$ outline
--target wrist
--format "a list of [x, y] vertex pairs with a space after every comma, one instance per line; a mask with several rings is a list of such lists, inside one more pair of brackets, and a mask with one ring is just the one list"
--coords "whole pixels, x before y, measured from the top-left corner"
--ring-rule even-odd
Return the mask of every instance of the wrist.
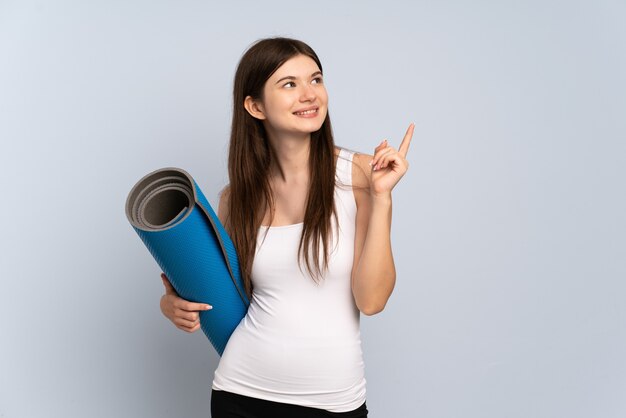
[[383, 192], [379, 193], [373, 192], [371, 194], [371, 200], [373, 204], [391, 204], [392, 199], [390, 190], [389, 192]]

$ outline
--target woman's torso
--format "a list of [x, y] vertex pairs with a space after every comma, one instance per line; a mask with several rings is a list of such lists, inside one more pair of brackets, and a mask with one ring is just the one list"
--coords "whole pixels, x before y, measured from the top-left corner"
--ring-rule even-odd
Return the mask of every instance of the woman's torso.
[[333, 412], [343, 412], [358, 408], [365, 400], [365, 382], [359, 325], [359, 312], [354, 303], [350, 283], [353, 262], [356, 206], [351, 186], [352, 154], [342, 149], [337, 161], [337, 185], [334, 190], [338, 224], [333, 223], [328, 272], [317, 284], [297, 263], [297, 255], [303, 223], [274, 227], [261, 227], [257, 238], [257, 250], [252, 267], [252, 279], [254, 291], [248, 312], [230, 338], [215, 374], [212, 388], [268, 400], [326, 409]]

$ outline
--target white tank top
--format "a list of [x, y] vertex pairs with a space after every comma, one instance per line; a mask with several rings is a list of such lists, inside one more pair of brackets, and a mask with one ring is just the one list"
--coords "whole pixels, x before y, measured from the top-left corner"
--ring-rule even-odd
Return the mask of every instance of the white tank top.
[[297, 255], [303, 223], [274, 227], [261, 227], [258, 234], [256, 255], [253, 262], [251, 278], [254, 289], [248, 312], [229, 339], [214, 375], [213, 389], [227, 391], [260, 399], [324, 409], [333, 412], [344, 412], [356, 409], [365, 402], [366, 386], [359, 325], [360, 315], [351, 291], [351, 273], [353, 264], [356, 208], [352, 187], [352, 152], [341, 149], [337, 163], [336, 172], [335, 202], [339, 228], [333, 223], [333, 237], [328, 272], [317, 284], [311, 277], [301, 271], [297, 262]]

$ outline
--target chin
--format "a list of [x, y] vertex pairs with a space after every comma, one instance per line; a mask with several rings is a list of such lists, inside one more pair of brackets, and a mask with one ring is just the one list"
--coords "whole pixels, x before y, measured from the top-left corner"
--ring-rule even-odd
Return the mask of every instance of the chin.
[[299, 124], [298, 126], [294, 126], [292, 129], [297, 132], [309, 134], [319, 131], [323, 125], [323, 123], [310, 123], [306, 124]]
[[320, 130], [322, 127], [321, 123], [317, 128], [314, 128], [308, 131], [307, 132], [307, 133], [312, 134], [316, 132], [320, 131]]
[[310, 121], [312, 122], [311, 125], [309, 132], [312, 133], [317, 131], [321, 129], [325, 120], [325, 116], [324, 119], [319, 120], [321, 121]]

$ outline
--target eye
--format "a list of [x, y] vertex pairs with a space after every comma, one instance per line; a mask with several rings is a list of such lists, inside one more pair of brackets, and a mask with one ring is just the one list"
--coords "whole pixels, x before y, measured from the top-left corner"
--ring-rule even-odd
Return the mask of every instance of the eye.
[[322, 77], [317, 77], [312, 80], [315, 84], [322, 84], [323, 82], [323, 81]]
[[290, 84], [292, 86], [295, 87], [295, 83], [291, 81], [286, 83], [282, 86], [285, 87], [289, 87]]

